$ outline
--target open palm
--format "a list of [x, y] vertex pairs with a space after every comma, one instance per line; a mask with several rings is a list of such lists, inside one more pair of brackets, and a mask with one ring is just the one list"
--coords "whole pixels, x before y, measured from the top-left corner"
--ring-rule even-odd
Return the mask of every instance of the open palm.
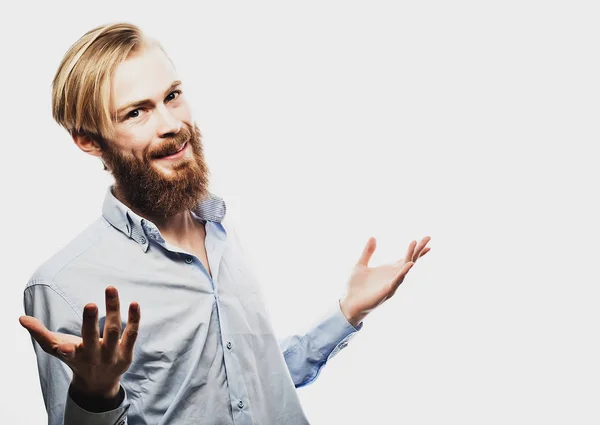
[[341, 302], [342, 310], [353, 325], [357, 325], [365, 316], [392, 296], [403, 281], [406, 275], [418, 259], [431, 250], [427, 245], [431, 238], [427, 235], [417, 244], [416, 240], [410, 243], [405, 256], [392, 264], [386, 264], [376, 267], [369, 267], [369, 261], [376, 247], [376, 238], [370, 238], [352, 272], [347, 285], [347, 294]]
[[106, 320], [104, 328], [104, 338], [99, 338], [98, 309], [94, 303], [87, 304], [84, 308], [81, 332], [82, 338], [74, 335], [49, 331], [40, 320], [30, 316], [23, 316], [19, 318], [21, 325], [27, 329], [33, 338], [37, 341], [44, 351], [60, 359], [73, 370], [73, 383], [76, 388], [89, 394], [101, 395], [110, 397], [115, 396], [119, 389], [119, 380], [121, 375], [126, 372], [133, 360], [133, 351], [138, 332], [140, 319], [140, 311], [139, 306], [136, 302], [129, 304], [128, 321], [121, 337], [120, 305], [117, 289], [109, 286], [106, 290]]

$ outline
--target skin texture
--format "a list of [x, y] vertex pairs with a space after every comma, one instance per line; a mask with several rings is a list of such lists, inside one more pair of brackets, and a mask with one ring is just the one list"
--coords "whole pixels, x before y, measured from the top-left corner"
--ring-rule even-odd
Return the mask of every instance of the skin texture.
[[[204, 252], [204, 231], [192, 217], [188, 210], [208, 193], [209, 172], [203, 155], [200, 131], [192, 120], [192, 114], [173, 65], [159, 47], [150, 47], [134, 55], [118, 66], [112, 81], [114, 97], [112, 109], [119, 112], [115, 123], [116, 137], [112, 140], [97, 140], [82, 134], [74, 134], [73, 139], [79, 148], [86, 153], [103, 159], [115, 179], [115, 196], [139, 215], [148, 218], [156, 224], [166, 240], [191, 252]], [[46, 352], [65, 362], [73, 371], [72, 387], [86, 395], [108, 399], [118, 397], [121, 378], [131, 364], [141, 316], [140, 306], [135, 302], [130, 304], [126, 328], [121, 336], [120, 307], [117, 289], [109, 285], [106, 289], [105, 300], [107, 314], [103, 337], [99, 338], [98, 307], [91, 303], [85, 306], [82, 321], [81, 338], [49, 331], [38, 319], [22, 315], [19, 320]], [[411, 242], [404, 257], [392, 264], [370, 267], [368, 263], [376, 247], [375, 238], [369, 239], [348, 280], [346, 294], [340, 301], [341, 310], [350, 323], [356, 326], [374, 309], [393, 296], [395, 292], [417, 260], [429, 251], [429, 236]], [[158, 158], [160, 156], [177, 150], [185, 144], [187, 148], [176, 158]], [[125, 106], [147, 98], [145, 104], [120, 110]]]

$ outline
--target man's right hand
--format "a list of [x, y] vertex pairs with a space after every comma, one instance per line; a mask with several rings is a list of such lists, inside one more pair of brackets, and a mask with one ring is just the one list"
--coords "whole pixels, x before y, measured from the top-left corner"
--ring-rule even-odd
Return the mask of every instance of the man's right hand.
[[68, 365], [73, 371], [73, 380], [71, 384], [76, 390], [92, 397], [99, 397], [107, 399], [117, 397], [120, 389], [120, 377], [127, 371], [133, 360], [133, 351], [139, 328], [140, 316], [140, 307], [135, 301], [129, 305], [128, 320], [121, 340], [121, 327], [120, 306], [118, 294], [116, 287], [108, 286], [105, 291], [106, 303], [106, 320], [104, 328], [103, 338], [99, 338], [98, 309], [92, 302], [84, 307], [81, 333], [82, 337], [49, 331], [38, 319], [28, 316], [20, 316], [19, 321], [46, 352], [58, 358]]

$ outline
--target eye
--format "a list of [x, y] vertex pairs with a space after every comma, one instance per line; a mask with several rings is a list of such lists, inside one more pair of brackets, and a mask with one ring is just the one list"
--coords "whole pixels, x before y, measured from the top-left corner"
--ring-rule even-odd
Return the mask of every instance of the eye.
[[181, 95], [182, 91], [180, 90], [176, 90], [172, 92], [165, 98], [166, 101], [170, 101], [173, 100]]
[[135, 118], [139, 117], [139, 115], [140, 109], [136, 109], [131, 111], [126, 115], [126, 119]]

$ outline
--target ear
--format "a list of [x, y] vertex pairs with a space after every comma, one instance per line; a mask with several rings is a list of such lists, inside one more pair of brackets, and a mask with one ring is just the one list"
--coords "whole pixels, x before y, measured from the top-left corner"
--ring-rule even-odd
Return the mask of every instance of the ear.
[[73, 132], [71, 135], [76, 145], [83, 151], [93, 156], [100, 157], [102, 156], [103, 152], [99, 144], [96, 140], [86, 133], [81, 133]]

